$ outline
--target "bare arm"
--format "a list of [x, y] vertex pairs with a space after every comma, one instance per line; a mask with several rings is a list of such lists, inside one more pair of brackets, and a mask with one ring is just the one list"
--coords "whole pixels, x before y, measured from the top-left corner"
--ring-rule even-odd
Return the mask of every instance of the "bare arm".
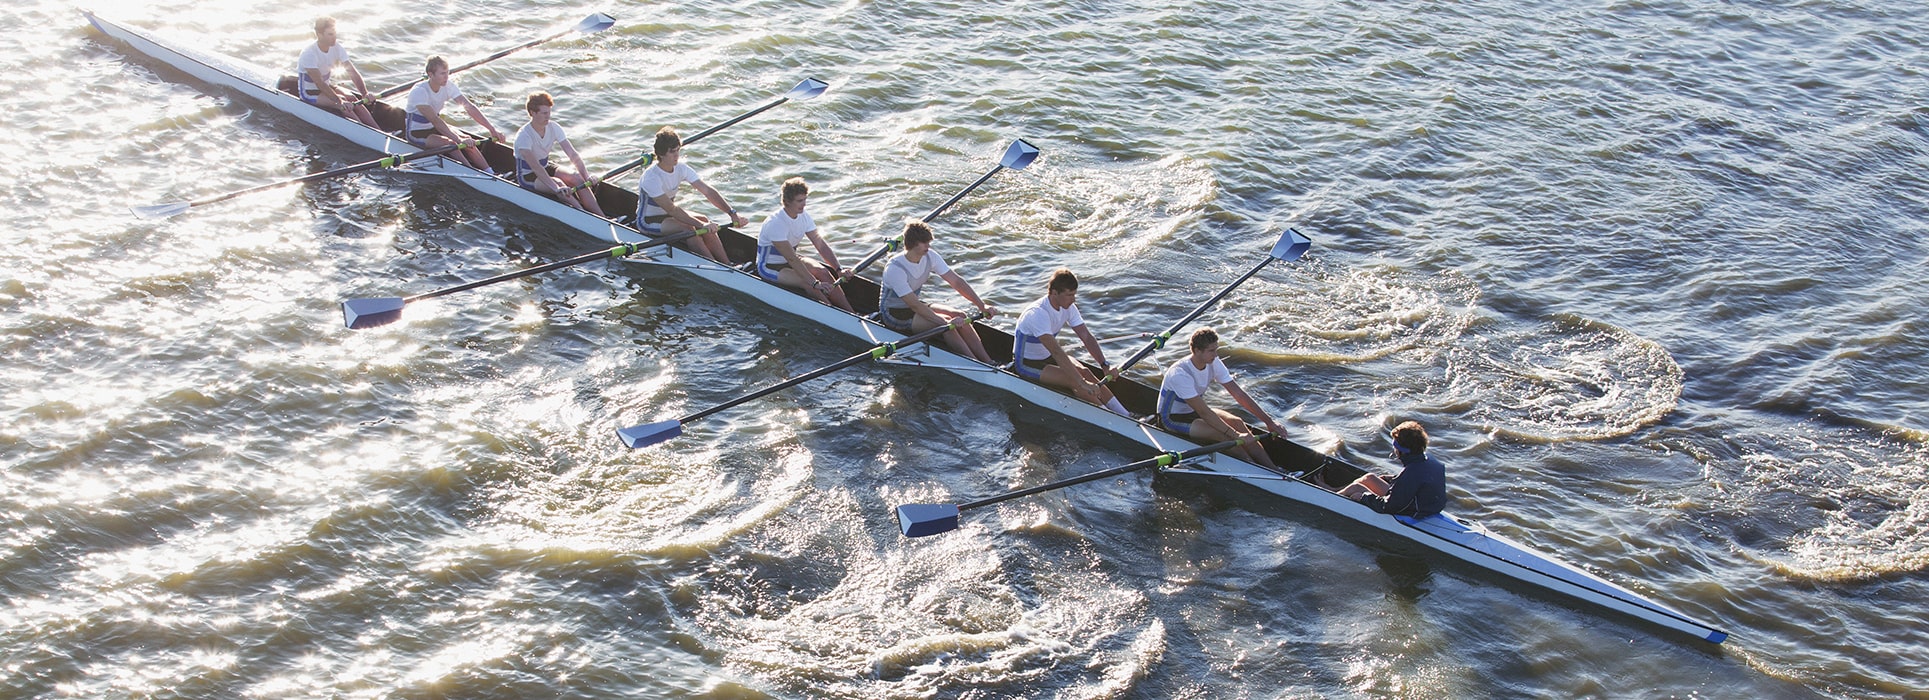
[[1233, 430], [1218, 413], [1205, 402], [1203, 394], [1186, 400], [1187, 404], [1193, 409], [1195, 415], [1199, 416], [1198, 420], [1205, 421], [1224, 435], [1235, 436], [1240, 434]]
[[821, 237], [817, 229], [812, 229], [805, 234], [819, 253], [820, 257], [826, 264], [834, 276], [842, 273], [842, 267], [840, 261], [832, 250]]
[[1110, 367], [1104, 355], [1097, 340], [1085, 324], [1080, 324], [1071, 328], [1080, 339], [1084, 347], [1094, 360], [1102, 367]]
[[968, 283], [954, 271], [948, 271], [942, 275], [943, 279], [959, 294], [985, 313], [987, 319], [996, 316], [995, 308], [982, 301]]
[[492, 125], [479, 108], [474, 105], [466, 96], [460, 96], [456, 98], [462, 105], [469, 116], [478, 124], [484, 127], [495, 141], [500, 142], [504, 140], [502, 134]]
[[565, 138], [561, 143], [560, 146], [570, 159], [577, 173], [583, 177], [583, 181], [586, 186], [592, 186], [596, 183], [588, 174], [585, 164], [571, 142]]
[[747, 226], [748, 221], [734, 210], [717, 190], [706, 183], [700, 181], [692, 184], [707, 200], [730, 217], [734, 225], [740, 228]]

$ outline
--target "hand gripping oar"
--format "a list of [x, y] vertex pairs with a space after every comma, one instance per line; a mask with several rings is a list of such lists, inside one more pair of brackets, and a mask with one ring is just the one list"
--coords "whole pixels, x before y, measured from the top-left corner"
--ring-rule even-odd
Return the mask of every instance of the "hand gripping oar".
[[233, 199], [244, 195], [288, 185], [326, 179], [381, 168], [395, 168], [412, 161], [445, 154], [488, 140], [483, 138], [476, 141], [460, 143], [412, 153], [392, 155], [375, 160], [250, 188], [192, 201], [167, 203], [130, 208], [136, 216], [146, 219], [158, 219], [171, 217], [185, 212], [194, 207]]
[[[1040, 154], [1039, 149], [1023, 139], [1016, 139], [1008, 146], [999, 163], [965, 188], [924, 216], [921, 220], [928, 223], [934, 220], [972, 191], [1003, 170], [1022, 170], [1032, 163]], [[835, 284], [843, 284], [885, 255], [901, 248], [902, 242], [899, 235], [894, 235], [839, 276]]]
[[1035, 494], [1150, 468], [1164, 468], [1176, 465], [1185, 460], [1229, 449], [1259, 439], [1253, 436], [1204, 446], [1180, 452], [1170, 452], [1129, 464], [1043, 485], [1019, 490], [959, 505], [947, 504], [909, 504], [898, 506], [895, 511], [903, 535], [907, 537], [924, 537], [958, 529], [961, 512]]
[[[812, 99], [828, 89], [828, 84], [813, 78], [806, 78], [782, 96], [762, 106], [744, 113], [736, 117], [691, 136], [682, 139], [682, 144], [686, 146], [738, 123], [792, 100], [801, 101]], [[608, 182], [636, 168], [653, 164], [656, 155], [652, 152], [612, 170], [600, 177], [600, 181]]]
[[352, 329], [364, 329], [388, 324], [399, 320], [406, 304], [426, 299], [443, 296], [501, 282], [542, 273], [597, 260], [624, 257], [647, 248], [664, 245], [693, 237], [702, 231], [692, 230], [646, 241], [625, 244], [572, 258], [406, 298], [396, 297], [351, 299], [342, 303], [346, 327]]
[[860, 363], [888, 358], [899, 351], [929, 340], [982, 318], [980, 313], [955, 318], [951, 323], [924, 331], [894, 342], [884, 343], [864, 352], [793, 378], [678, 419], [645, 424], [618, 429], [618, 435], [625, 445], [633, 449], [660, 443], [681, 436], [683, 425], [736, 406]]
[[1310, 247], [1311, 239], [1289, 228], [1280, 238], [1267, 257], [1242, 276], [1235, 280], [1164, 331], [1157, 335], [1129, 359], [1112, 370], [1113, 379], [1118, 376], [1153, 352], [1163, 347], [1178, 330], [1195, 319], [1265, 267], [1275, 260], [1291, 261], [1300, 258]]
[[[487, 57], [450, 69], [451, 74], [473, 68], [506, 56], [517, 51], [535, 46], [574, 33], [592, 33], [599, 32], [615, 24], [615, 19], [601, 12], [590, 15], [569, 29], [510, 48], [498, 52]], [[397, 95], [407, 91], [427, 78], [421, 77], [383, 91], [375, 95], [373, 99], [383, 99]]]

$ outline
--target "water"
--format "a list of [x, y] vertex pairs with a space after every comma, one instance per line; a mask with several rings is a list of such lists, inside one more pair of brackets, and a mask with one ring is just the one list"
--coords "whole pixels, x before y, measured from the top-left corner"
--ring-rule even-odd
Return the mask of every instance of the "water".
[[451, 183], [402, 174], [367, 175], [252, 196], [153, 224], [125, 207], [213, 194], [369, 158], [358, 149], [103, 41], [64, 3], [10, 4], [1, 48], [6, 229], [0, 253], [0, 549], [0, 674], [9, 697], [163, 697], [1887, 697], [1925, 694], [1924, 571], [1929, 568], [1929, 366], [1924, 356], [1929, 108], [1924, 108], [1923, 6], [1868, 3], [1009, 3], [738, 2], [564, 7], [476, 0], [433, 6], [443, 25], [413, 21], [414, 5], [269, 6], [224, 1], [91, 8], [267, 66], [291, 64], [316, 14], [334, 13], [359, 66], [377, 87], [406, 80], [430, 51], [462, 62], [607, 10], [616, 28], [531, 49], [457, 77], [500, 127], [516, 127], [522, 95], [544, 88], [594, 170], [630, 160], [664, 122], [695, 131], [769, 99], [809, 74], [834, 84], [822, 99], [777, 109], [691, 148], [690, 159], [745, 213], [774, 210], [777, 181], [810, 178], [817, 220], [847, 260], [984, 171], [1011, 137], [1045, 149], [1032, 168], [1000, 176], [940, 221], [940, 247], [993, 303], [1017, 310], [1056, 265], [1080, 272], [1083, 311], [1099, 336], [1159, 328], [1250, 265], [1288, 224], [1316, 239], [1308, 259], [1268, 270], [1200, 321], [1221, 329], [1240, 380], [1303, 442], [1382, 466], [1378, 434], [1401, 418], [1426, 421], [1452, 470], [1453, 510], [1729, 630], [1734, 638], [1713, 649], [1209, 484], [1136, 475], [975, 512], [962, 532], [910, 543], [898, 537], [888, 509], [912, 500], [969, 498], [1143, 458], [1093, 430], [937, 373], [867, 366], [705, 421], [665, 449], [623, 450], [614, 428], [676, 415], [845, 357], [862, 347], [671, 270], [596, 264], [412, 307], [408, 324], [355, 333], [340, 328], [340, 299], [416, 292], [588, 251], [597, 244]]

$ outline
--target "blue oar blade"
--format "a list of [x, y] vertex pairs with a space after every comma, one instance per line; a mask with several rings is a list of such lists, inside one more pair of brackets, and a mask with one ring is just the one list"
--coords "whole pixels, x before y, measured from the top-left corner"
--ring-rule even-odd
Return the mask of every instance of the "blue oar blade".
[[576, 32], [589, 33], [599, 32], [612, 26], [615, 22], [614, 18], [604, 13], [598, 12], [587, 17], [575, 27]]
[[350, 329], [365, 329], [392, 323], [400, 319], [406, 301], [399, 297], [355, 299], [343, 302], [342, 306], [346, 327]]
[[670, 420], [618, 429], [618, 436], [626, 446], [632, 449], [640, 448], [674, 439], [682, 434], [682, 423], [678, 420]]
[[808, 100], [820, 95], [828, 89], [828, 84], [814, 78], [806, 78], [790, 90], [785, 96], [789, 100], [797, 101]]
[[907, 537], [915, 538], [939, 534], [957, 529], [959, 522], [960, 510], [958, 506], [950, 504], [907, 504], [897, 507], [896, 512], [902, 534]]
[[1271, 251], [1271, 257], [1284, 261], [1293, 261], [1304, 255], [1310, 248], [1311, 242], [1309, 238], [1289, 228], [1280, 238]]
[[175, 202], [171, 203], [130, 208], [137, 217], [144, 219], [165, 219], [186, 212], [192, 205], [187, 202]]
[[1041, 154], [1039, 149], [1023, 139], [1018, 139], [1011, 143], [1000, 162], [1004, 168], [1012, 170], [1022, 170], [1034, 161]]

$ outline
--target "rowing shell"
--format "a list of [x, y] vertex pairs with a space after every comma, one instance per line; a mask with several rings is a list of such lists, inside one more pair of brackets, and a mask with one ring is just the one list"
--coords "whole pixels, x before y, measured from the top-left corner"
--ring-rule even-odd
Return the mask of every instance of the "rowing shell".
[[[1361, 467], [1272, 435], [1264, 443], [1272, 459], [1295, 478], [1220, 453], [1201, 459], [1178, 471], [1230, 478], [1279, 497], [1358, 524], [1520, 582], [1577, 599], [1713, 643], [1725, 641], [1728, 633], [1633, 591], [1488, 530], [1471, 521], [1446, 514], [1420, 519], [1386, 516], [1310, 482], [1316, 477], [1341, 486], [1366, 472]], [[419, 149], [391, 134], [402, 128], [403, 112], [378, 102], [370, 110], [390, 132], [381, 131], [300, 101], [287, 91], [294, 78], [237, 59], [201, 51], [82, 12], [96, 29], [145, 55], [209, 83], [226, 87], [356, 144], [383, 153], [408, 153]], [[852, 279], [845, 287], [857, 316], [777, 288], [748, 272], [718, 264], [683, 250], [666, 249], [637, 262], [680, 269], [749, 298], [872, 345], [900, 340], [903, 336], [863, 318], [876, 311], [877, 284], [865, 278]], [[925, 344], [918, 353], [890, 361], [940, 369], [973, 382], [1007, 391], [1023, 400], [1161, 451], [1179, 451], [1195, 445], [1187, 440], [1027, 380]], [[635, 229], [576, 209], [439, 156], [417, 171], [456, 178], [478, 191], [555, 220], [599, 240], [616, 244], [649, 240]], [[1109, 385], [1122, 403], [1136, 415], [1154, 413], [1157, 391], [1149, 385], [1123, 378]], [[634, 212], [636, 194], [603, 182], [594, 190], [605, 212]], [[1011, 335], [982, 323], [976, 325], [987, 349], [1000, 364], [1010, 362]], [[719, 233], [732, 259], [750, 259], [755, 253], [755, 238], [727, 228]], [[488, 142], [480, 147], [497, 172], [511, 171], [513, 154], [508, 146]]]

